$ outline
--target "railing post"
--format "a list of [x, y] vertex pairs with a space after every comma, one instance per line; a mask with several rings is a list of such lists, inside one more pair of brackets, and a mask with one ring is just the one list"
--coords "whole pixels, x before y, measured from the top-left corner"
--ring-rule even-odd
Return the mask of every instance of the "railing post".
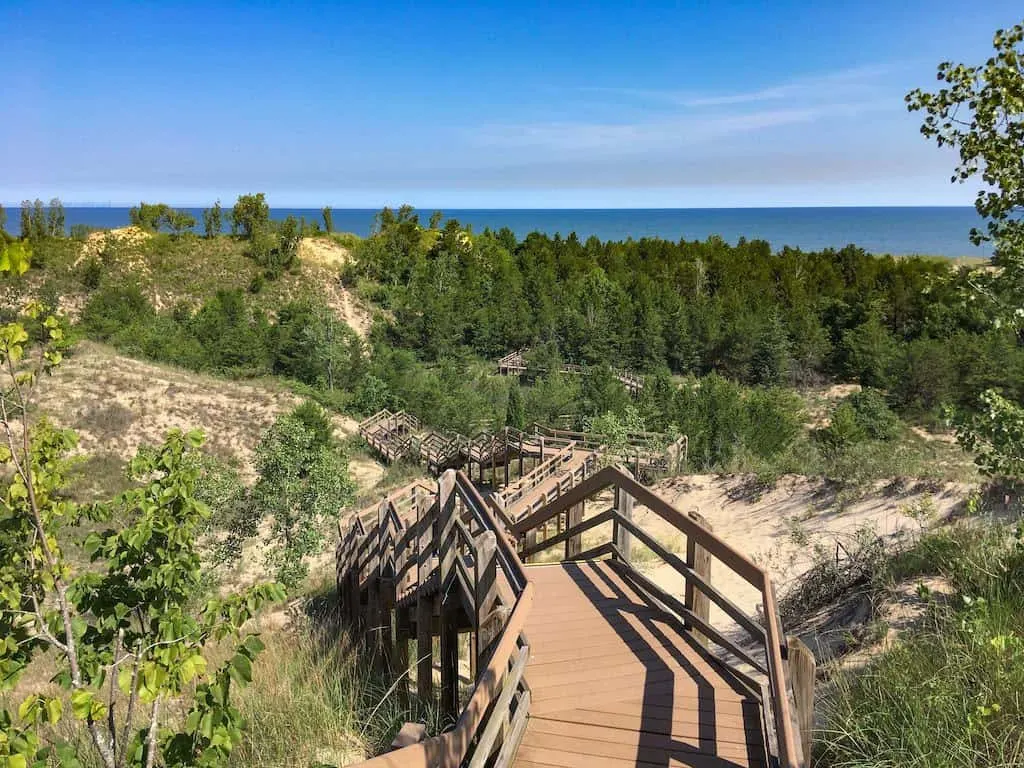
[[369, 533], [370, 543], [370, 561], [368, 566], [365, 641], [366, 647], [370, 654], [374, 669], [380, 671], [382, 664], [381, 652], [383, 648], [381, 629], [382, 608], [381, 581], [380, 571], [382, 556], [381, 507], [378, 505], [378, 518], [373, 530]]
[[496, 607], [498, 597], [497, 584], [497, 543], [495, 531], [485, 531], [478, 536], [474, 543], [475, 553], [474, 604], [476, 613], [473, 630], [476, 644], [475, 653], [475, 668], [481, 669], [487, 666], [494, 641], [500, 634], [500, 626], [496, 632], [494, 627], [488, 625], [488, 619]]
[[439, 568], [441, 601], [440, 612], [440, 645], [441, 681], [440, 704], [442, 716], [454, 719], [458, 712], [458, 627], [455, 619], [460, 604], [457, 595], [452, 593], [452, 580], [456, 578], [455, 567], [457, 554], [455, 525], [456, 505], [456, 474], [454, 470], [447, 470], [441, 476], [438, 483], [438, 504], [437, 547], [439, 554]]
[[433, 688], [433, 633], [434, 597], [421, 594], [417, 598], [416, 612], [417, 694], [421, 699], [428, 700], [432, 698]]
[[[613, 522], [613, 539], [614, 543], [625, 562], [629, 563], [631, 559], [631, 546], [632, 536], [626, 529], [617, 522]], [[616, 514], [627, 520], [632, 520], [634, 501], [633, 497], [621, 487], [616, 487], [615, 492]]]
[[813, 728], [814, 724], [814, 693], [816, 670], [816, 660], [810, 649], [796, 636], [787, 636], [789, 679], [793, 691], [796, 717], [803, 758], [803, 768], [809, 768], [811, 764]]
[[[711, 555], [699, 544], [694, 536], [687, 536], [687, 551], [686, 564], [709, 584], [711, 580]], [[710, 610], [710, 600], [708, 596], [698, 589], [691, 579], [687, 579], [685, 587], [685, 607], [706, 623], [709, 622]], [[710, 526], [702, 515], [695, 511], [691, 511], [686, 514], [692, 520], [710, 531]], [[708, 640], [703, 634], [690, 629], [695, 641], [707, 647]]]

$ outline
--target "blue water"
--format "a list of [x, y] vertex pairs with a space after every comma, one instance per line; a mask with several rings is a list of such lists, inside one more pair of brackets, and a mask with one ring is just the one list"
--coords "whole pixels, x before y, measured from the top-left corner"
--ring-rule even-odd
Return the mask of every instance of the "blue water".
[[[733, 244], [741, 237], [766, 240], [777, 250], [786, 245], [812, 250], [855, 244], [872, 253], [900, 255], [923, 254], [953, 257], [990, 255], [990, 249], [971, 245], [968, 234], [980, 221], [973, 207], [865, 207], [855, 208], [636, 209], [576, 210], [571, 209], [523, 210], [446, 210], [446, 218], [454, 218], [478, 231], [508, 227], [520, 238], [533, 231], [566, 236], [573, 231], [583, 240], [593, 235], [602, 240], [622, 240], [627, 238], [658, 237], [670, 240], [703, 240], [714, 234]], [[105, 228], [124, 226], [129, 223], [128, 209], [108, 207], [70, 207], [65, 210], [68, 228], [76, 223]], [[337, 209], [333, 211], [334, 229], [364, 236], [371, 232], [375, 210]], [[303, 216], [309, 221], [320, 221], [319, 209], [280, 209], [271, 209], [272, 217]], [[8, 208], [8, 229], [18, 233], [18, 211]], [[421, 223], [426, 224], [431, 211], [420, 210]], [[189, 209], [201, 223], [201, 209]]]

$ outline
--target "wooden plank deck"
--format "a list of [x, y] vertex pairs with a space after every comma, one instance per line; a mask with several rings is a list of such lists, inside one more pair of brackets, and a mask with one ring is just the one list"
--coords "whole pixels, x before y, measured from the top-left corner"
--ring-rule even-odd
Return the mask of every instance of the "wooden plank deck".
[[531, 566], [526, 571], [536, 588], [536, 598], [525, 628], [531, 651], [526, 677], [532, 692], [527, 730], [517, 753], [517, 767], [558, 766], [562, 768], [604, 768], [688, 766], [692, 768], [762, 768], [768, 765], [760, 703], [714, 657], [675, 628], [661, 611], [651, 607], [607, 564], [600, 561]]

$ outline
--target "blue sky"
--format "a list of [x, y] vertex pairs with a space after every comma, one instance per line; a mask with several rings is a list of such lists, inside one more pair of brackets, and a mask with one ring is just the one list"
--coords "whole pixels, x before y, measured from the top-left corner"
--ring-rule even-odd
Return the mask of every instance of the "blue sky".
[[266, 191], [273, 206], [371, 207], [408, 201], [420, 207], [715, 207], [793, 205], [970, 205], [974, 189], [949, 184], [954, 157], [925, 141], [901, 99], [909, 88], [934, 85], [935, 64], [945, 59], [982, 62], [991, 49], [992, 32], [1024, 18], [1019, 0], [811, 2], [562, 3], [502, 2], [197, 3], [23, 2], [0, 0], [3, 119], [0, 123], [0, 200], [58, 196], [67, 201], [161, 201], [203, 205], [250, 191]]

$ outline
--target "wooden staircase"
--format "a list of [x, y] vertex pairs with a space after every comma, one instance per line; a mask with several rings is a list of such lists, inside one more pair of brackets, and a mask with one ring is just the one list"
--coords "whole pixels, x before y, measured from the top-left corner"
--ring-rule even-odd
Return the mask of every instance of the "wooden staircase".
[[[801, 690], [799, 710], [794, 704], [789, 657], [809, 658], [803, 646], [783, 634], [768, 573], [713, 534], [699, 516], [682, 514], [617, 466], [600, 467], [601, 454], [570, 441], [552, 447], [546, 438], [523, 441], [474, 438], [461, 448], [483, 472], [490, 470], [491, 489], [482, 492], [464, 469], [445, 469], [436, 484], [419, 481], [394, 492], [341, 527], [337, 556], [338, 591], [344, 613], [381, 671], [394, 677], [398, 695], [436, 698], [451, 728], [366, 762], [366, 766], [561, 766], [565, 768], [681, 765], [708, 768], [739, 766], [802, 767], [810, 730], [797, 724], [809, 720], [809, 694]], [[712, 563], [738, 575], [762, 595], [761, 618], [750, 616], [713, 586]], [[631, 546], [635, 539], [679, 575], [681, 589], [671, 592], [654, 583], [631, 563]], [[633, 519], [633, 504], [642, 504], [686, 540], [685, 555], [672, 553]], [[728, 629], [710, 621], [712, 601], [729, 621]], [[459, 682], [460, 661], [471, 670], [472, 685], [466, 690]], [[409, 424], [395, 414], [379, 415], [381, 423]], [[609, 508], [586, 509], [610, 497]], [[555, 563], [530, 564], [553, 555]]]

